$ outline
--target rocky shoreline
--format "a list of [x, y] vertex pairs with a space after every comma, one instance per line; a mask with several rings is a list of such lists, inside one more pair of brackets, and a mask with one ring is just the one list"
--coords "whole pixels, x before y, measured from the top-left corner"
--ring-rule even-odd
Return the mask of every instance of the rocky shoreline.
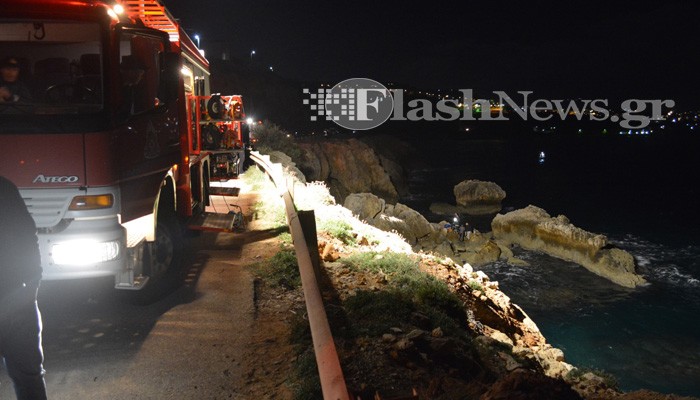
[[[634, 287], [645, 283], [644, 279], [635, 273], [633, 256], [619, 249], [610, 248], [605, 237], [587, 232], [575, 227], [563, 216], [552, 218], [545, 211], [533, 206], [494, 217], [490, 233], [474, 232], [465, 239], [445, 221], [430, 224], [421, 214], [398, 201], [398, 190], [393, 185], [401, 174], [395, 162], [379, 156], [367, 145], [355, 139], [328, 143], [303, 145], [304, 158], [298, 165], [281, 153], [271, 153], [273, 161], [281, 162], [288, 173], [299, 180], [299, 188], [307, 186], [306, 180], [323, 180], [328, 184], [330, 193], [338, 203], [342, 203], [354, 226], [365, 223], [382, 231], [399, 235], [421, 259], [421, 269], [447, 283], [462, 299], [467, 310], [469, 327], [486, 368], [498, 378], [491, 388], [510, 387], [519, 381], [532, 382], [543, 376], [563, 382], [577, 392], [555, 398], [584, 398], [591, 399], [614, 398], [677, 398], [656, 394], [649, 397], [624, 394], [606, 384], [603, 377], [590, 372], [575, 375], [576, 368], [566, 362], [562, 351], [551, 346], [525, 311], [516, 305], [482, 271], [475, 271], [473, 267], [500, 260], [520, 266], [525, 262], [514, 257], [510, 247], [515, 245], [579, 263], [591, 271], [623, 286]], [[494, 195], [484, 197], [477, 184], [465, 183], [459, 189], [455, 188], [457, 206], [443, 206], [441, 210], [493, 210], [505, 196], [505, 192], [489, 183], [487, 192]], [[391, 348], [403, 350], [432, 344], [431, 332], [419, 329], [386, 339]], [[325, 243], [320, 251], [325, 255], [332, 275], [335, 260]], [[503, 393], [482, 393], [482, 399], [503, 398]], [[383, 169], [385, 164], [390, 165], [392, 174]], [[343, 248], [342, 244], [336, 243], [330, 247]]]
[[[493, 219], [491, 232], [461, 235], [458, 227], [451, 226], [452, 220], [430, 223], [421, 214], [398, 201], [398, 192], [393, 182], [405, 183], [402, 170], [396, 162], [378, 154], [368, 145], [356, 139], [302, 145], [304, 156], [297, 173], [314, 181], [325, 181], [335, 199], [364, 221], [383, 230], [398, 232], [417, 251], [433, 252], [475, 266], [502, 260], [514, 265], [525, 265], [523, 261], [513, 257], [511, 246], [516, 245], [527, 250], [543, 252], [557, 258], [578, 263], [590, 271], [619, 285], [633, 288], [647, 283], [643, 277], [636, 273], [634, 258], [624, 250], [609, 247], [607, 240], [603, 235], [587, 232], [575, 226], [564, 216], [552, 218], [542, 209], [532, 206], [503, 215], [499, 214]], [[465, 180], [454, 187], [455, 205], [437, 204], [430, 208], [433, 213], [449, 216], [463, 214], [475, 215], [492, 214], [500, 211], [506, 192], [495, 183], [475, 180]], [[287, 165], [295, 169], [290, 159], [285, 159]]]

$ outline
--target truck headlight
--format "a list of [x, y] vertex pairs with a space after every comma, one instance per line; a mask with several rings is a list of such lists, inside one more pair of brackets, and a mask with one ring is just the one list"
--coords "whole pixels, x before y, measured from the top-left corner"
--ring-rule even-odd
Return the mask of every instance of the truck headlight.
[[119, 241], [100, 242], [88, 240], [77, 240], [54, 244], [52, 248], [51, 254], [54, 264], [61, 265], [87, 265], [114, 260], [119, 257], [120, 249], [120, 245]]

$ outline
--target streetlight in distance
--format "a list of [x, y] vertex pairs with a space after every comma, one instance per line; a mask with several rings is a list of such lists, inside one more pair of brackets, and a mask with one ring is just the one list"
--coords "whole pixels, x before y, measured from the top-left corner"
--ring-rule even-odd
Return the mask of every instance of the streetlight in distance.
[[194, 38], [197, 42], [197, 46], [199, 49], [200, 45], [200, 36], [197, 34], [196, 34], [193, 36]]
[[254, 54], [255, 56], [256, 52], [255, 50], [251, 50], [250, 54], [250, 58], [252, 62], [253, 56]]
[[273, 66], [269, 66], [269, 69], [272, 73], [274, 71]]

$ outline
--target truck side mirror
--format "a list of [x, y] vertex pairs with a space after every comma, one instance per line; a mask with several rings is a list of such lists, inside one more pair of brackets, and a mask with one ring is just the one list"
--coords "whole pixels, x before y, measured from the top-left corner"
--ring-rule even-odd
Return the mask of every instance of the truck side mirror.
[[181, 76], [182, 59], [178, 53], [161, 53], [161, 78], [159, 90], [159, 97], [166, 105], [177, 99]]

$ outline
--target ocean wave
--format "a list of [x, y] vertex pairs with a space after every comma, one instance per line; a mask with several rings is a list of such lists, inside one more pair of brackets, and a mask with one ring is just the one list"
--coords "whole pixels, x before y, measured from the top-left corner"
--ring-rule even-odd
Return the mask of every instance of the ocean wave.
[[634, 257], [637, 264], [651, 282], [661, 282], [676, 286], [692, 288], [700, 287], [700, 246], [692, 245], [675, 248], [668, 245], [651, 242], [643, 238], [631, 234], [627, 234], [619, 238], [610, 238], [611, 243], [631, 253]]

